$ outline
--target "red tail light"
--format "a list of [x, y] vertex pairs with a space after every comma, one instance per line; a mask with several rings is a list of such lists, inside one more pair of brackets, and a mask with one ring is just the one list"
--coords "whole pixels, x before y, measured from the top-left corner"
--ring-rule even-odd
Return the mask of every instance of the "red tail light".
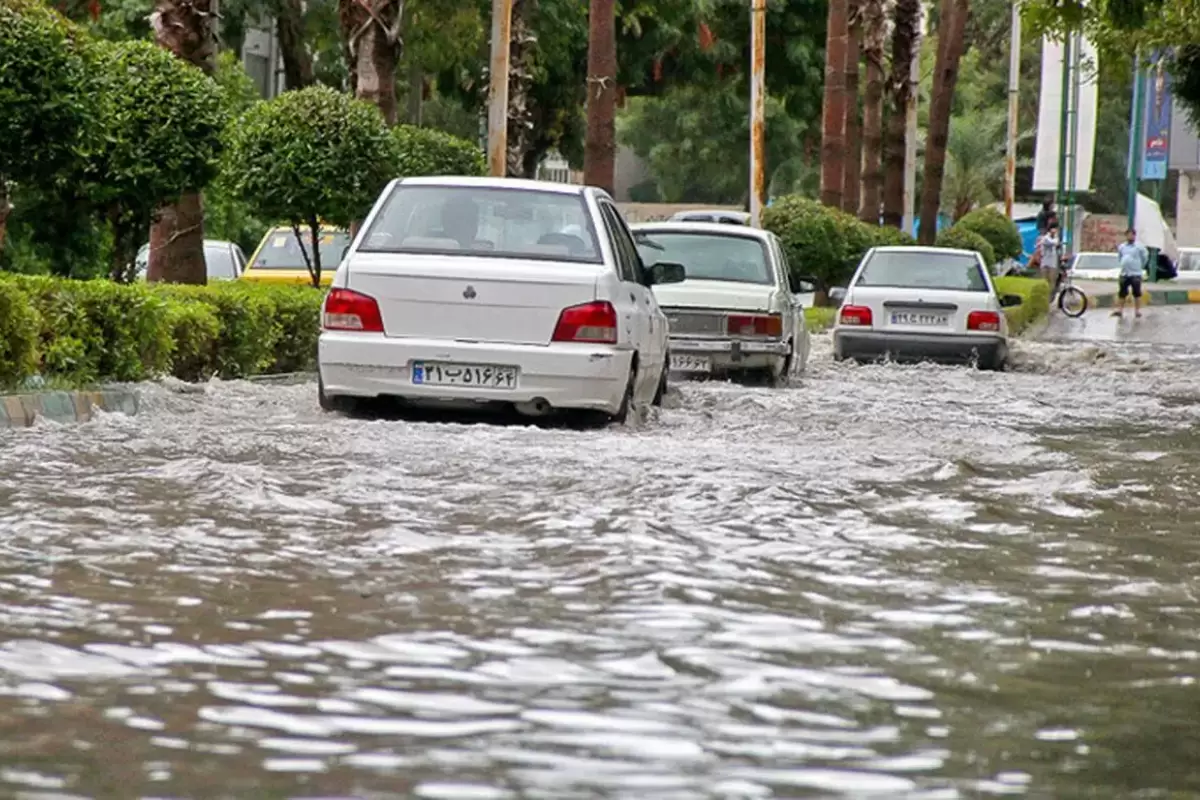
[[873, 323], [873, 317], [871, 309], [865, 306], [848, 305], [841, 307], [839, 314], [839, 321], [841, 325], [870, 327]]
[[322, 323], [325, 330], [336, 330], [383, 333], [384, 329], [378, 303], [374, 298], [348, 289], [333, 288], [326, 297], [323, 309]]
[[973, 311], [969, 313], [967, 320], [967, 330], [998, 332], [1001, 326], [1001, 319], [998, 313], [991, 311]]
[[736, 336], [782, 337], [782, 316], [773, 314], [771, 315], [732, 315], [727, 318], [727, 334]]
[[615, 344], [618, 340], [618, 319], [616, 311], [610, 303], [601, 301], [569, 307], [561, 312], [552, 338], [553, 342], [577, 342]]

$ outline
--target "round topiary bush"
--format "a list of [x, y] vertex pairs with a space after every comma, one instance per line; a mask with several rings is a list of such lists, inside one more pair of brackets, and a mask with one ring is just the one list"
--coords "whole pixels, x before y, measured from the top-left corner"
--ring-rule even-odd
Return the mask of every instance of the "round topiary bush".
[[483, 151], [474, 143], [439, 130], [409, 125], [399, 125], [391, 130], [397, 147], [397, 170], [400, 177], [448, 175], [480, 176], [486, 173], [486, 163]]
[[968, 229], [955, 225], [942, 231], [937, 237], [936, 246], [941, 247], [976, 251], [981, 254], [986, 265], [990, 267], [995, 261], [995, 253], [990, 243], [983, 236]]
[[1012, 258], [1017, 258], [1024, 252], [1020, 233], [1015, 223], [996, 209], [988, 207], [974, 210], [963, 216], [955, 225], [978, 234], [988, 241], [993, 248], [995, 259], [1002, 261]]

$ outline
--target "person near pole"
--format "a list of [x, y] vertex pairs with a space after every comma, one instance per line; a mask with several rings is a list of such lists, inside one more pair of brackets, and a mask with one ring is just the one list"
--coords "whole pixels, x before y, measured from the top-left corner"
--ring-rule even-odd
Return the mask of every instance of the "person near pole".
[[1040, 236], [1045, 233], [1049, 227], [1051, 221], [1057, 219], [1057, 215], [1054, 206], [1054, 195], [1047, 195], [1044, 199], [1036, 220], [1037, 232]]
[[1126, 241], [1117, 246], [1121, 272], [1118, 296], [1118, 305], [1112, 315], [1116, 317], [1122, 317], [1130, 295], [1132, 294], [1135, 317], [1140, 318], [1142, 314], [1140, 309], [1142, 294], [1142, 285], [1143, 273], [1149, 263], [1149, 252], [1137, 239], [1136, 229], [1129, 228], [1126, 234]]
[[1052, 219], [1049, 223], [1045, 232], [1040, 236], [1035, 245], [1034, 256], [1042, 278], [1047, 281], [1053, 291], [1057, 284], [1060, 262], [1061, 242], [1058, 235], [1058, 223]]

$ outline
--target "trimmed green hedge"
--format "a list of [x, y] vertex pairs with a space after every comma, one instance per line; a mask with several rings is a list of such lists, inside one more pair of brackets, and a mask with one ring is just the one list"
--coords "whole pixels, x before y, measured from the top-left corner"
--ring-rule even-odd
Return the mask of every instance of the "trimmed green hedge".
[[936, 246], [940, 247], [979, 251], [986, 265], [990, 268], [995, 262], [995, 252], [987, 239], [971, 230], [955, 225], [940, 232], [936, 240]]
[[1023, 301], [1021, 305], [1004, 309], [1009, 323], [1010, 334], [1018, 334], [1049, 313], [1050, 297], [1050, 289], [1048, 283], [1041, 278], [1002, 277], [993, 279], [998, 295], [1012, 294], [1021, 296]]
[[994, 208], [986, 207], [969, 212], [956, 222], [954, 227], [959, 227], [973, 232], [984, 238], [992, 247], [995, 259], [1001, 261], [1020, 257], [1023, 251], [1022, 239], [1018, 228], [1014, 222]]
[[77, 281], [44, 277], [0, 276], [0, 385], [14, 386], [34, 375], [73, 384], [139, 381], [169, 374], [189, 381], [311, 370], [315, 364], [322, 293], [305, 286], [269, 285], [229, 282], [200, 287], [157, 284], [122, 285], [105, 280]]
[[396, 146], [397, 171], [401, 177], [454, 175], [469, 176], [483, 176], [486, 172], [486, 161], [483, 152], [476, 144], [436, 129], [407, 125], [398, 125], [391, 130]]

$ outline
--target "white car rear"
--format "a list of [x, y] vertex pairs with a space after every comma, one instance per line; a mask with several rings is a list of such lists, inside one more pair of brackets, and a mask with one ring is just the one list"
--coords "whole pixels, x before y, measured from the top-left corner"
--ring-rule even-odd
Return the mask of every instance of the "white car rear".
[[653, 279], [682, 280], [677, 264], [647, 271], [639, 261], [633, 239], [607, 193], [587, 187], [504, 179], [464, 178], [425, 178], [394, 181], [382, 193], [338, 268], [324, 305], [318, 360], [321, 404], [326, 409], [348, 408], [359, 398], [389, 397], [415, 403], [463, 405], [499, 404], [535, 417], [558, 410], [589, 411], [622, 420], [632, 405], [651, 403], [665, 380], [667, 325], [649, 287]]
[[644, 262], [659, 260], [683, 264], [687, 274], [685, 282], [655, 287], [654, 291], [670, 323], [670, 368], [675, 373], [725, 376], [755, 372], [774, 385], [781, 385], [806, 367], [810, 346], [801, 297], [793, 292], [786, 257], [775, 235], [762, 229], [718, 223], [662, 222], [632, 226]]
[[1021, 303], [1016, 295], [998, 298], [990, 275], [980, 255], [973, 251], [931, 247], [878, 247], [867, 252], [851, 280], [839, 310], [833, 333], [835, 358], [864, 361], [888, 358], [899, 361], [975, 362], [986, 369], [1002, 369], [1008, 360], [1008, 327], [1003, 308]]

